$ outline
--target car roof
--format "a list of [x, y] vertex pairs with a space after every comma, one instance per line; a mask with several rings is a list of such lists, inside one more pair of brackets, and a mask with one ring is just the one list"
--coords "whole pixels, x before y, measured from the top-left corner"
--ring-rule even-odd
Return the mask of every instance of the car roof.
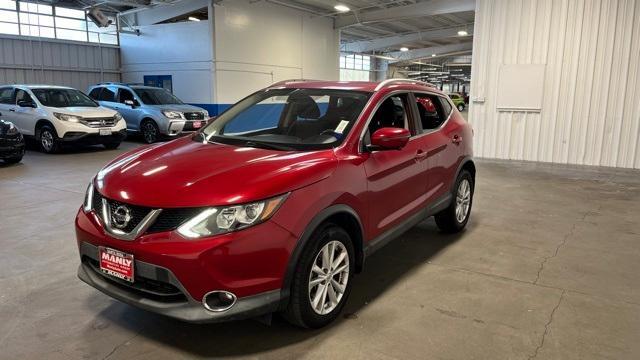
[[53, 85], [41, 84], [13, 84], [11, 85], [0, 85], [0, 87], [22, 87], [30, 89], [39, 88], [63, 89], [75, 89], [71, 87]]
[[443, 94], [441, 91], [431, 84], [415, 80], [407, 79], [388, 79], [380, 82], [362, 81], [332, 81], [310, 80], [295, 79], [278, 82], [268, 87], [269, 89], [274, 88], [296, 88], [319, 89], [332, 89], [371, 92], [375, 92], [387, 88], [400, 89], [410, 91], [428, 91]]
[[100, 83], [90, 86], [90, 88], [101, 87], [113, 86], [117, 87], [130, 88], [141, 89], [139, 88], [152, 89], [164, 89], [159, 87], [149, 86], [142, 84], [124, 83], [112, 82], [108, 82], [106, 83]]

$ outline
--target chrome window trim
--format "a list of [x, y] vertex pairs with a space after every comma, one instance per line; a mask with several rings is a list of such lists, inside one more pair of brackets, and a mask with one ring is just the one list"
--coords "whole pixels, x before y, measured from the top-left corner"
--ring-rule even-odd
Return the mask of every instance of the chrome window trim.
[[149, 212], [131, 232], [127, 233], [115, 228], [111, 227], [111, 214], [107, 200], [103, 198], [102, 201], [102, 217], [103, 226], [106, 232], [113, 237], [121, 240], [132, 241], [147, 230], [150, 225], [154, 222], [161, 213], [162, 209], [154, 209]]

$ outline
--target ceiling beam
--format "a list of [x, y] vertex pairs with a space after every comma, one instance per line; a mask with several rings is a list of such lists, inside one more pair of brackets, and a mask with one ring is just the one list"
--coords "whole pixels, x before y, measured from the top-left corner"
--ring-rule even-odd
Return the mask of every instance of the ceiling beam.
[[379, 10], [352, 13], [344, 15], [337, 16], [335, 22], [335, 28], [342, 28], [359, 24], [383, 21], [390, 21], [399, 19], [420, 17], [425, 16], [438, 15], [475, 10], [475, 0], [434, 0], [426, 2], [422, 2], [410, 5], [393, 7]]
[[[458, 31], [462, 29], [462, 26], [458, 26], [444, 29], [430, 30], [394, 36], [386, 37], [370, 40], [365, 40], [347, 43], [341, 45], [341, 50], [347, 52], [366, 52], [389, 48], [397, 45], [420, 41], [430, 41], [444, 38], [457, 37], [458, 35]], [[464, 28], [473, 28], [473, 24], [469, 25]], [[468, 29], [469, 36], [473, 35]]]
[[412, 50], [404, 52], [393, 52], [386, 54], [397, 60], [391, 60], [390, 63], [410, 61], [423, 58], [432, 57], [434, 55], [439, 56], [453, 53], [457, 53], [471, 51], [473, 42], [471, 41], [457, 44], [446, 45]]

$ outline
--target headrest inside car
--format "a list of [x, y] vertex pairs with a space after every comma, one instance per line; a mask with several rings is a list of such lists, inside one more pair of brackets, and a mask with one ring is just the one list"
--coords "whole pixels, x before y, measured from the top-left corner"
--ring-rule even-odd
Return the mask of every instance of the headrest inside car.
[[300, 118], [309, 119], [318, 119], [320, 116], [320, 110], [316, 102], [308, 95], [292, 95], [289, 99], [289, 104], [292, 108], [292, 114]]

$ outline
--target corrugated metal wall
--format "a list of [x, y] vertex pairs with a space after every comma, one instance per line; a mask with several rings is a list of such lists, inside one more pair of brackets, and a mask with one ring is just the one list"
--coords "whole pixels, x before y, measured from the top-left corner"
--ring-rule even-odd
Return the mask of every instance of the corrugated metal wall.
[[70, 86], [85, 91], [89, 85], [104, 81], [120, 81], [120, 59], [119, 48], [102, 45], [74, 43], [51, 40], [40, 40], [36, 38], [3, 37], [0, 40], [0, 84], [28, 83], [33, 84], [46, 84]]
[[[480, 157], [635, 168], [640, 168], [640, 0], [477, 0], [474, 39], [471, 93], [472, 99], [485, 97], [485, 103], [472, 102], [469, 118], [475, 129], [475, 153]], [[497, 112], [495, 102], [497, 93], [498, 69], [501, 64], [546, 64], [542, 112]]]

